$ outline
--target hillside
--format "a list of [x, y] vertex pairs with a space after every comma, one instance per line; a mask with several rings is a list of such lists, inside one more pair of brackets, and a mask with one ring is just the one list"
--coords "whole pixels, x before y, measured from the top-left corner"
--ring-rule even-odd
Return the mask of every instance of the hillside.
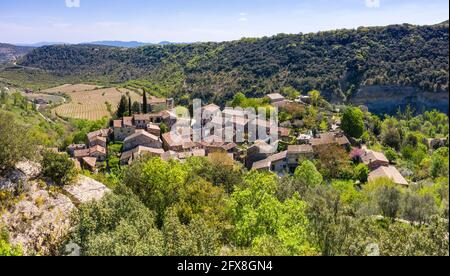
[[21, 46], [15, 46], [13, 45], [0, 43], [0, 63], [2, 63], [14, 61], [18, 58], [30, 52], [33, 48], [29, 47]]
[[47, 46], [35, 50], [20, 60], [19, 64], [48, 70], [59, 76], [77, 76], [84, 80], [106, 79], [112, 83], [121, 83], [131, 80], [142, 79], [160, 94], [169, 94], [180, 97], [186, 94], [195, 97], [222, 102], [231, 98], [235, 93], [242, 91], [251, 96], [259, 96], [288, 85], [305, 92], [314, 89], [322, 91], [326, 98], [333, 100], [343, 100], [356, 93], [360, 87], [379, 85], [388, 85], [406, 87], [414, 87], [422, 91], [433, 92], [448, 91], [449, 37], [448, 23], [431, 26], [395, 25], [384, 27], [360, 28], [356, 30], [339, 30], [310, 34], [288, 35], [281, 34], [277, 36], [220, 43], [204, 43], [177, 45], [149, 46], [127, 49], [97, 46]]

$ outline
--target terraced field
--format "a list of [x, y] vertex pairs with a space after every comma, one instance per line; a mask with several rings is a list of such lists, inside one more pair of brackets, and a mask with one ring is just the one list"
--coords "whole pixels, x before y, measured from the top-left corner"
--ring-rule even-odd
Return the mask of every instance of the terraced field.
[[126, 89], [112, 88], [104, 88], [100, 89], [94, 86], [94, 90], [84, 90], [87, 89], [92, 88], [92, 86], [82, 85], [78, 85], [74, 86], [63, 86], [46, 90], [46, 93], [63, 93], [71, 98], [71, 102], [59, 106], [53, 110], [55, 114], [61, 117], [66, 118], [93, 120], [98, 120], [104, 117], [111, 117], [112, 113], [116, 112], [119, 103], [122, 96], [128, 93], [133, 101], [142, 101], [141, 96], [132, 91]]
[[101, 88], [100, 86], [85, 84], [76, 84], [74, 85], [70, 84], [66, 84], [60, 86], [48, 89], [43, 91], [44, 93], [55, 94], [53, 93], [64, 94], [78, 92], [95, 90]]

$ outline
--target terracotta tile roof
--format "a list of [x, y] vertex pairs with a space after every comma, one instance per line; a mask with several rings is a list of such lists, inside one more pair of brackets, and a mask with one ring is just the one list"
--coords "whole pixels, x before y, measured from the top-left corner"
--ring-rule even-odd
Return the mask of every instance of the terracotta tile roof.
[[333, 133], [329, 132], [330, 133], [326, 133], [320, 134], [320, 138], [314, 138], [310, 140], [310, 144], [314, 146], [318, 146], [335, 144], [342, 145], [340, 146], [351, 144], [345, 135]]
[[363, 162], [367, 165], [374, 162], [379, 161], [385, 163], [389, 163], [389, 161], [385, 156], [383, 153], [370, 150], [367, 150], [361, 157]]
[[124, 142], [126, 142], [136, 138], [140, 136], [145, 136], [149, 138], [154, 141], [158, 141], [160, 140], [159, 137], [155, 136], [156, 135], [151, 134], [144, 130], [138, 130], [133, 134], [131, 135], [126, 138], [125, 138]]
[[248, 149], [253, 148], [257, 148], [259, 153], [270, 153], [274, 151], [274, 147], [270, 145], [263, 141], [258, 140]]
[[155, 124], [150, 123], [150, 124], [147, 125], [147, 129], [155, 130], [159, 131], [161, 130], [159, 126]]
[[127, 127], [132, 126], [133, 126], [133, 117], [123, 117], [123, 125]]
[[98, 136], [96, 136], [91, 139], [89, 140], [92, 142], [97, 140], [100, 141], [105, 142], [107, 141], [106, 137]]
[[278, 101], [285, 100], [285, 97], [278, 93], [271, 93], [273, 94], [269, 94], [265, 97], [267, 97], [272, 101]]
[[87, 134], [88, 141], [89, 140], [90, 140], [95, 137], [98, 136], [108, 137], [108, 136], [110, 133], [110, 129], [103, 129], [95, 131], [94, 131]]
[[222, 147], [225, 151], [229, 151], [236, 148], [238, 145], [234, 143], [228, 143], [222, 146]]
[[123, 152], [120, 159], [123, 160], [127, 160], [131, 158], [136, 158], [145, 154], [149, 154], [157, 156], [161, 156], [164, 154], [164, 150], [162, 149], [151, 148], [142, 146], [138, 146], [138, 147], [129, 151]]
[[271, 162], [275, 162], [283, 160], [287, 158], [287, 154], [288, 152], [286, 151], [284, 151], [273, 155], [268, 158]]
[[150, 121], [151, 116], [149, 115], [151, 114], [135, 114], [134, 116], [134, 120], [137, 121]]
[[382, 166], [377, 169], [369, 174], [369, 181], [372, 181], [379, 178], [390, 178], [395, 184], [409, 186], [409, 184], [407, 181], [401, 174], [394, 166]]
[[84, 163], [88, 165], [91, 168], [95, 168], [96, 166], [97, 158], [93, 157], [83, 157], [82, 159]]
[[74, 157], [77, 158], [88, 157], [90, 153], [90, 150], [88, 149], [82, 149], [80, 150], [75, 150], [74, 153]]
[[189, 143], [196, 144], [192, 143], [191, 139], [186, 137], [183, 138], [182, 136], [176, 133], [172, 132], [169, 132], [162, 135], [162, 138], [168, 145], [172, 147], [177, 146], [184, 146], [185, 143], [187, 147]]
[[89, 149], [89, 153], [91, 154], [95, 152], [100, 152], [98, 153], [106, 154], [106, 148], [103, 147], [99, 145], [95, 145], [97, 146], [92, 147]]
[[289, 145], [288, 148], [288, 154], [309, 154], [314, 152], [313, 147], [310, 145]]
[[214, 104], [210, 104], [208, 105], [207, 105], [203, 107], [203, 111], [208, 113], [210, 114], [214, 114], [219, 111], [220, 111], [220, 107]]

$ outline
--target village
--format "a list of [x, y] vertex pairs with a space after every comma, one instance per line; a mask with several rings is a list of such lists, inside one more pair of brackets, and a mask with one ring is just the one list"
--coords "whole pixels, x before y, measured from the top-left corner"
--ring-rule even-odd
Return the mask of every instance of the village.
[[[176, 112], [173, 99], [160, 99], [152, 97], [148, 104], [149, 114], [136, 114], [112, 120], [109, 128], [95, 131], [87, 134], [87, 144], [72, 144], [66, 149], [78, 168], [88, 170], [95, 173], [102, 167], [108, 166], [108, 148], [110, 144], [121, 145], [120, 166], [126, 166], [143, 156], [158, 157], [166, 161], [177, 160], [182, 162], [191, 157], [206, 157], [216, 153], [222, 153], [234, 160], [243, 164], [248, 170], [269, 171], [274, 173], [281, 177], [286, 175], [293, 174], [302, 161], [314, 159], [319, 151], [331, 146], [337, 146], [346, 150], [349, 154], [353, 151], [359, 151], [358, 160], [367, 165], [370, 170], [369, 180], [380, 178], [390, 178], [397, 184], [403, 186], [409, 186], [408, 182], [397, 169], [389, 161], [383, 153], [370, 150], [365, 146], [350, 140], [340, 128], [340, 118], [333, 119], [333, 124], [330, 130], [322, 132], [296, 133], [292, 128], [275, 126], [273, 121], [268, 121], [257, 116], [250, 116], [243, 110], [228, 108], [222, 110], [218, 105], [212, 104], [201, 107], [201, 126], [209, 126], [202, 129], [201, 140], [195, 137], [195, 120], [182, 118]], [[278, 92], [266, 96], [272, 107], [281, 107], [286, 104], [303, 105], [308, 105], [312, 103], [308, 96], [302, 96], [294, 101], [288, 100]], [[258, 129], [258, 136], [264, 139], [249, 139], [254, 136], [254, 129]], [[278, 140], [269, 142], [273, 135], [274, 129]], [[280, 147], [279, 142], [284, 143], [286, 147]], [[260, 132], [265, 129], [265, 133]]]

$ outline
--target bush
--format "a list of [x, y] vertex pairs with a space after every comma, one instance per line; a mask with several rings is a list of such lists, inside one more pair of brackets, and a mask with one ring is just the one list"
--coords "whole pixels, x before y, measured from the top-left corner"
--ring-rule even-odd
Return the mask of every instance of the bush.
[[352, 137], [358, 139], [364, 134], [364, 119], [363, 121], [364, 116], [363, 112], [358, 108], [349, 107], [344, 113], [342, 119], [342, 124], [341, 126], [344, 131], [347, 135]]
[[17, 123], [12, 115], [6, 112], [0, 111], [0, 172], [8, 170], [15, 167], [16, 163], [24, 159], [33, 159], [35, 150], [34, 141], [29, 138], [29, 135], [26, 135], [28, 129], [18, 124]]
[[384, 130], [383, 130], [381, 136], [382, 134], [382, 143], [386, 146], [393, 148], [397, 150], [400, 148], [401, 140], [400, 134], [398, 130], [395, 128], [388, 128]]
[[397, 153], [391, 148], [387, 148], [384, 153], [386, 157], [389, 161], [391, 163], [395, 163], [398, 157]]
[[46, 151], [43, 155], [42, 166], [42, 170], [44, 177], [51, 179], [55, 183], [60, 186], [68, 185], [73, 181], [76, 175], [74, 161], [70, 160], [67, 154], [63, 154], [55, 153], [50, 151]]
[[364, 164], [359, 164], [355, 169], [354, 175], [354, 179], [360, 181], [360, 183], [366, 183], [368, 179], [369, 172], [369, 168]]

